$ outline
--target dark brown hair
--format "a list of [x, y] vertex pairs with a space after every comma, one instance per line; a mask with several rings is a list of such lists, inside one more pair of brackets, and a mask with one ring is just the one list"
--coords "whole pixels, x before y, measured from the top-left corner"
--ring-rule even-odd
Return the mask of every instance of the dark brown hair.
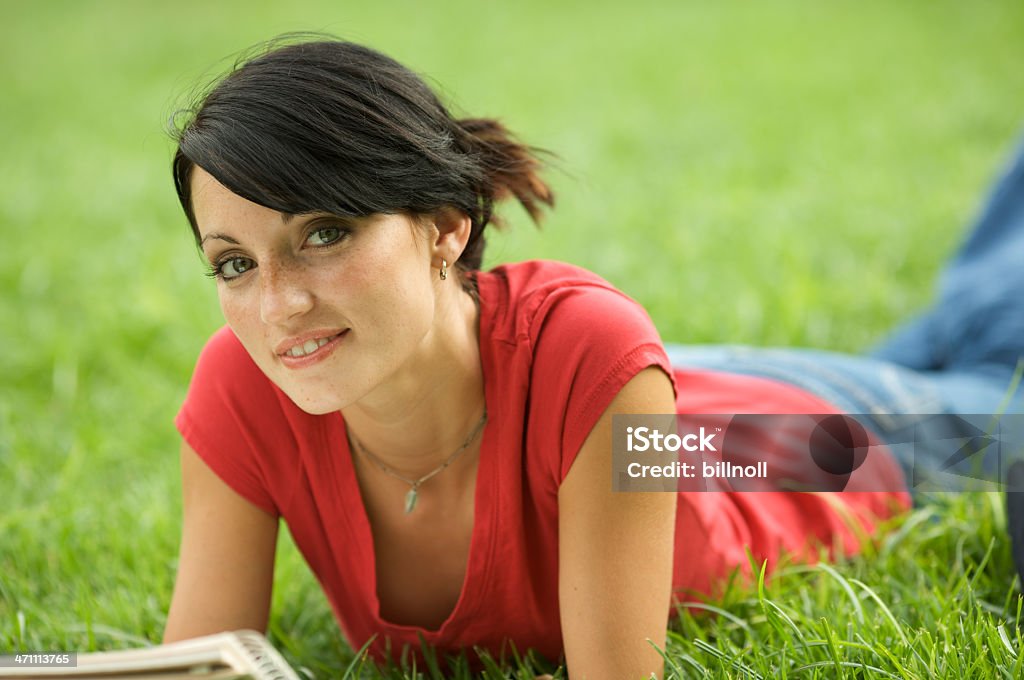
[[536, 150], [517, 141], [499, 121], [491, 119], [455, 119], [419, 76], [387, 56], [361, 45], [320, 36], [294, 43], [295, 36], [284, 36], [265, 45], [256, 56], [241, 61], [190, 108], [173, 132], [178, 145], [172, 165], [177, 194], [198, 241], [199, 235], [189, 193], [192, 168], [200, 166], [236, 195], [289, 215], [318, 211], [344, 216], [405, 212], [420, 215], [451, 205], [471, 218], [470, 239], [458, 264], [464, 270], [480, 269], [483, 253], [485, 227], [494, 220], [493, 203], [511, 195], [518, 199], [535, 223], [541, 221], [541, 204], [553, 206], [553, 195], [538, 173], [542, 166]]

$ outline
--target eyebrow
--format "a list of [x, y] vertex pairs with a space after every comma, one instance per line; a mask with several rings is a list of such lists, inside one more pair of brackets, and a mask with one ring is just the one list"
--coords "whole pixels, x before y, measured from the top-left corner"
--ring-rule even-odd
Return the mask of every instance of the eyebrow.
[[[200, 242], [200, 248], [209, 240], [214, 239], [222, 240], [235, 245], [241, 245], [238, 241], [231, 236], [217, 232], [211, 232], [202, 238]], [[287, 213], [285, 212], [281, 214], [282, 222], [287, 225], [297, 216], [305, 216], [307, 215], [316, 217], [317, 213]]]
[[224, 234], [214, 232], [208, 234], [204, 236], [200, 243], [200, 246], [204, 245], [208, 240], [213, 239], [217, 239], [222, 240], [235, 245], [239, 245], [238, 241], [232, 237]]

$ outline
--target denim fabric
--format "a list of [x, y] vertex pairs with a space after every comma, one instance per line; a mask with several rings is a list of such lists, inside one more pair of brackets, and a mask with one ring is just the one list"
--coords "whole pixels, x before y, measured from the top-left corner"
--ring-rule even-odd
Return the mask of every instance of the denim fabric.
[[[1015, 372], [1024, 360], [1024, 143], [991, 194], [968, 237], [941, 275], [937, 302], [925, 312], [892, 333], [867, 355], [854, 355], [804, 348], [762, 348], [736, 345], [710, 346], [666, 345], [671, 362], [677, 367], [701, 368], [773, 378], [794, 384], [828, 401], [848, 413], [869, 415], [871, 427], [886, 439], [899, 440], [910, 426], [946, 428], [952, 419], [928, 420], [935, 414], [1024, 414], [1024, 389], [1019, 385], [1010, 393]], [[923, 461], [897, 453], [908, 475]], [[939, 467], [939, 457], [923, 464]]]
[[1013, 369], [1021, 357], [1024, 346], [1024, 143], [995, 187], [963, 244], [940, 277], [938, 300], [932, 308], [894, 332], [871, 352], [873, 356], [919, 370], [979, 372], [989, 374]]

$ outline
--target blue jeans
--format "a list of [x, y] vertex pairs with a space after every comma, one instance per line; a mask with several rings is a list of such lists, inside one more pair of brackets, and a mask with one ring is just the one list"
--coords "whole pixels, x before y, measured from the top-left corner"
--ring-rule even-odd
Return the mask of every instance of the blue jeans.
[[[944, 429], [956, 418], [934, 420], [935, 414], [1024, 414], [1024, 389], [1015, 378], [1024, 368], [1024, 143], [995, 187], [967, 238], [941, 275], [937, 300], [930, 309], [892, 332], [883, 342], [863, 356], [803, 348], [763, 348], [733, 345], [666, 346], [672, 364], [679, 367], [701, 368], [773, 378], [791, 383], [819, 396], [848, 413], [867, 415], [870, 427], [891, 443], [903, 441], [907, 428], [929, 421]], [[892, 447], [909, 476], [914, 465], [942, 466], [941, 451], [922, 461], [920, 450], [916, 461]], [[1024, 442], [1024, 416], [1007, 418], [1018, 430], [1009, 439], [1014, 442]], [[1001, 470], [989, 470], [990, 474], [1001, 477]]]

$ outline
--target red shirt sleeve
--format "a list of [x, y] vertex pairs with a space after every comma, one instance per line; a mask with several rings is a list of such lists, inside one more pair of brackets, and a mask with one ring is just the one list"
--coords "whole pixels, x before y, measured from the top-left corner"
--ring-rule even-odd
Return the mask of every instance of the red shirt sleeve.
[[551, 464], [557, 464], [557, 470], [551, 470], [559, 483], [563, 481], [585, 440], [619, 391], [640, 371], [650, 366], [660, 367], [675, 385], [672, 371], [659, 334], [644, 309], [629, 297], [594, 276], [595, 282], [560, 285], [546, 293], [533, 315], [529, 334], [534, 347], [530, 392], [531, 396], [530, 427], [540, 426], [540, 431], [559, 436], [558, 441], [546, 438], [542, 447], [558, 447], [558, 457], [543, 456]]
[[281, 404], [276, 389], [255, 364], [230, 329], [224, 327], [212, 336], [199, 357], [186, 398], [175, 420], [175, 424], [184, 439], [207, 465], [234, 491], [272, 516], [279, 516], [281, 490], [273, 487], [270, 480], [281, 479], [276, 474], [282, 452], [295, 445], [286, 428], [281, 426], [284, 421]]

